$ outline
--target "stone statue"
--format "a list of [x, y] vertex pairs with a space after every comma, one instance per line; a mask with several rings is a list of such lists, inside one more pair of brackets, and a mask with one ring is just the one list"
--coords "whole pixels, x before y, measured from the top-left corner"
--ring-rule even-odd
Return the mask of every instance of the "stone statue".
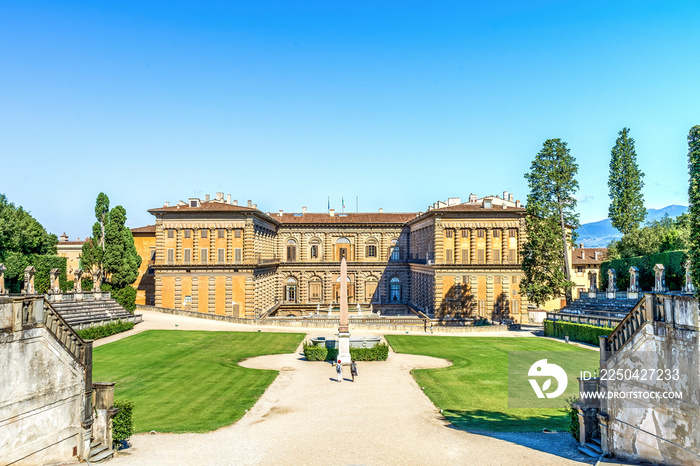
[[[683, 288], [683, 292], [688, 293], [695, 293], [695, 288], [692, 281], [691, 270], [690, 272], [691, 265], [691, 261], [687, 260], [684, 264], [685, 272], [685, 285]], [[1, 270], [2, 265], [0, 263], [0, 274], [2, 273]], [[0, 287], [2, 286], [0, 282]]]
[[616, 284], [616, 271], [613, 269], [609, 269], [608, 272], [608, 285], [607, 292], [609, 293], [613, 293], [617, 291]]
[[101, 272], [97, 270], [93, 272], [93, 287], [92, 291], [94, 292], [98, 292], [100, 291], [101, 279], [102, 279]]
[[6, 266], [5, 268], [4, 264], [0, 263], [0, 294], [4, 294], [6, 293], [4, 279], [4, 273], [6, 270]]
[[49, 276], [50, 274], [50, 284], [49, 293], [60, 293], [60, 282], [59, 280], [60, 272], [58, 268], [50, 269]]
[[24, 284], [22, 294], [32, 294], [36, 293], [34, 283], [34, 276], [37, 270], [32, 266], [27, 266], [24, 271]]
[[641, 291], [639, 285], [639, 269], [633, 266], [629, 268], [630, 280], [630, 286], [628, 290], [630, 292], [637, 292]]
[[665, 268], [663, 264], [657, 264], [654, 266], [655, 282], [653, 292], [662, 292], [669, 291], [665, 284]]
[[361, 307], [359, 303], [357, 303], [357, 312], [358, 316], [362, 314], [361, 311]]
[[597, 286], [597, 273], [592, 271], [588, 273], [589, 283], [589, 292], [590, 292], [594, 293], [598, 291]]

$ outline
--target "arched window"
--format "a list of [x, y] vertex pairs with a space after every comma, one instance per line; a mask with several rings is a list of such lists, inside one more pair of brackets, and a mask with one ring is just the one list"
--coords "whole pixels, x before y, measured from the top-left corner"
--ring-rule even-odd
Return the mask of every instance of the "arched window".
[[378, 296], [375, 297], [378, 283], [376, 277], [368, 277], [365, 283], [365, 302], [374, 302], [378, 301]]
[[297, 242], [293, 239], [289, 239], [287, 242], [287, 261], [290, 262], [295, 262], [296, 260]]
[[296, 302], [297, 296], [297, 280], [290, 276], [287, 280], [285, 290], [285, 295], [286, 301], [291, 302]]
[[314, 302], [320, 302], [322, 294], [322, 280], [318, 277], [312, 277], [309, 282], [309, 301]]
[[401, 284], [399, 278], [395, 277], [390, 280], [390, 302], [397, 302], [401, 301]]
[[[333, 285], [333, 289], [334, 299], [335, 302], [340, 302], [340, 293], [341, 281], [339, 276]], [[346, 286], [347, 292], [348, 302], [354, 302], [353, 286], [350, 277], [346, 277]]]
[[389, 249], [389, 253], [390, 261], [400, 261], [400, 247], [397, 240], [392, 240], [390, 243]]
[[320, 257], [321, 241], [317, 238], [315, 238], [309, 241], [309, 258], [312, 259], [317, 259]]

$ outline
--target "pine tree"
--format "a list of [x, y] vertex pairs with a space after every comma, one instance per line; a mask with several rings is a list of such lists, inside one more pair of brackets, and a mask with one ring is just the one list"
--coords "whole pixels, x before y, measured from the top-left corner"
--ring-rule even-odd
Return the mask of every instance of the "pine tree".
[[691, 274], [697, 297], [700, 297], [700, 188], [700, 125], [697, 125], [690, 129], [688, 136], [688, 141], [689, 195], [690, 236], [691, 244], [689, 255], [691, 262]]
[[105, 250], [105, 233], [106, 225], [109, 220], [109, 199], [106, 194], [101, 193], [97, 196], [95, 208], [95, 216], [97, 221], [93, 226], [92, 237], [85, 242], [82, 247], [81, 260], [81, 269], [88, 271], [100, 271], [100, 276], [105, 277], [104, 270], [103, 261]]
[[539, 305], [550, 299], [564, 294], [568, 301], [571, 297], [570, 267], [567, 244], [572, 243], [571, 229], [578, 227], [579, 223], [574, 194], [578, 189], [576, 178], [578, 167], [565, 142], [558, 139], [549, 139], [544, 143], [542, 148], [533, 161], [529, 173], [525, 174], [530, 190], [527, 200], [526, 240], [522, 252], [525, 277], [520, 285], [531, 301]]
[[109, 274], [109, 281], [113, 287], [121, 289], [132, 284], [138, 278], [138, 269], [141, 263], [141, 258], [138, 254], [135, 247], [133, 237], [130, 229], [125, 226], [126, 218], [126, 210], [121, 206], [116, 206], [109, 213], [109, 221], [105, 228], [105, 239], [104, 268], [106, 273]]
[[625, 236], [637, 229], [646, 216], [642, 191], [644, 184], [643, 180], [644, 174], [637, 165], [637, 158], [633, 139], [628, 136], [630, 128], [623, 128], [611, 152], [608, 186], [611, 203], [609, 207], [609, 215], [612, 225]]

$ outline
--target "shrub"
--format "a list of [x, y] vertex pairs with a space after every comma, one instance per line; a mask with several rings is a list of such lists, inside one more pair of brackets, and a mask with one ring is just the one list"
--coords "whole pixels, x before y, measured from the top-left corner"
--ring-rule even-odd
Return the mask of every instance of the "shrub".
[[112, 441], [114, 446], [118, 449], [121, 442], [130, 438], [134, 431], [132, 414], [134, 405], [133, 401], [128, 400], [114, 401], [114, 407], [119, 408], [118, 412], [113, 419]]
[[120, 320], [109, 323], [105, 325], [97, 326], [76, 331], [80, 337], [85, 340], [95, 340], [132, 329], [136, 325], [132, 322], [123, 322]]
[[[385, 344], [379, 344], [372, 348], [350, 348], [350, 352], [351, 358], [357, 361], [378, 361], [387, 360], [389, 346]], [[334, 348], [328, 348], [324, 345], [318, 345], [318, 346], [304, 342], [303, 348], [305, 356], [308, 361], [333, 361], [337, 359], [338, 354], [338, 350]]]
[[120, 304], [123, 308], [132, 313], [135, 311], [135, 301], [137, 293], [136, 289], [128, 285], [123, 288], [117, 288], [109, 283], [103, 283], [101, 286], [101, 291], [108, 291], [111, 293], [111, 297]]
[[596, 345], [599, 345], [599, 336], [603, 335], [608, 336], [614, 329], [610, 327], [606, 327], [568, 322], [557, 320], [544, 319], [544, 334], [551, 337], [560, 338], [569, 337], [570, 341], [575, 341], [584, 342]]
[[617, 273], [617, 289], [621, 291], [627, 290], [629, 286], [629, 268], [633, 266], [639, 268], [640, 280], [640, 286], [642, 290], [649, 291], [653, 288], [655, 279], [653, 267], [657, 264], [663, 264], [665, 268], [666, 284], [670, 290], [680, 290], [684, 284], [685, 280], [685, 272], [683, 265], [687, 256], [687, 251], [670, 251], [656, 254], [618, 259], [606, 261], [601, 264], [601, 290], [607, 289], [608, 281], [608, 269], [614, 269]]
[[60, 270], [59, 279], [59, 285], [61, 290], [65, 290], [67, 285], [66, 274], [67, 258], [53, 255], [23, 254], [15, 252], [8, 252], [5, 256], [4, 263], [7, 268], [5, 275], [7, 289], [14, 293], [19, 293], [23, 285], [25, 268], [30, 265], [35, 267], [36, 271], [34, 278], [35, 289], [37, 293], [46, 293], [50, 285], [50, 270], [56, 268]]
[[567, 408], [565, 408], [569, 418], [569, 431], [573, 438], [579, 443], [580, 427], [578, 415], [578, 410], [572, 405], [580, 400], [572, 397], [567, 400], [568, 404]]

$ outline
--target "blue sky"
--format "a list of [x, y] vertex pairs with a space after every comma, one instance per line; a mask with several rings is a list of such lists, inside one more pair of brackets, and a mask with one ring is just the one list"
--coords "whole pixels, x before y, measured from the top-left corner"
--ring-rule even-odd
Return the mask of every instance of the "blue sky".
[[512, 192], [524, 202], [528, 191], [523, 175], [546, 138], [563, 138], [579, 162], [579, 210], [583, 223], [607, 217], [607, 180], [610, 151], [621, 128], [630, 127], [646, 182], [644, 190], [647, 208], [687, 203], [687, 132], [700, 121], [699, 3], [663, 1], [380, 2], [342, 1], [326, 2], [62, 2], [2, 1], [0, 10], [0, 192], [29, 211], [53, 233], [84, 237], [91, 229], [95, 196], [101, 191], [127, 209], [130, 227], [153, 223], [147, 209], [220, 190], [243, 202], [250, 198], [264, 211], [326, 210], [328, 195], [337, 210], [344, 196], [347, 211], [354, 211], [358, 195], [360, 211], [420, 211], [439, 198]]

